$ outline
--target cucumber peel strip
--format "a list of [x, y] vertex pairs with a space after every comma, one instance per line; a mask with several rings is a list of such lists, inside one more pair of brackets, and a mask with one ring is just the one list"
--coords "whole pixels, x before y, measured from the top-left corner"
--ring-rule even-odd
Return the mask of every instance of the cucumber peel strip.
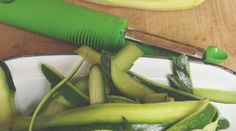
[[101, 104], [106, 102], [106, 93], [104, 85], [105, 85], [104, 82], [103, 73], [102, 75], [101, 66], [99, 64], [95, 64], [90, 68], [89, 79], [89, 92], [90, 104]]
[[217, 108], [215, 107], [211, 104], [205, 103], [205, 105], [201, 105], [197, 110], [190, 115], [174, 125], [168, 129], [166, 130], [169, 131], [177, 131], [175, 130], [182, 131], [187, 131], [195, 129], [201, 129], [213, 121], [216, 115], [218, 118]]
[[[67, 83], [63, 85], [59, 91], [55, 94], [54, 95], [47, 103], [43, 110], [41, 110], [40, 115], [49, 113], [48, 115], [60, 112], [67, 109], [75, 107], [84, 105], [89, 104], [89, 99], [87, 95], [85, 94], [78, 88], [69, 81]], [[56, 86], [59, 83], [65, 78], [62, 74], [53, 67], [49, 65], [43, 64], [41, 66], [41, 70], [44, 75], [48, 81], [51, 85], [52, 88]], [[56, 103], [57, 106], [58, 102], [56, 102], [61, 96], [62, 98], [63, 103], [67, 103], [69, 104], [59, 106], [57, 107], [59, 110], [54, 110], [56, 107], [53, 106], [56, 104], [52, 105], [50, 104]], [[51, 108], [55, 108], [53, 109], [49, 109]], [[60, 107], [62, 110], [59, 109]], [[53, 110], [55, 111], [53, 112], [52, 110]], [[71, 95], [68, 95], [69, 94]]]
[[81, 46], [81, 47], [75, 50], [74, 52], [79, 55], [84, 56], [82, 57], [86, 56], [87, 58], [86, 60], [93, 64], [99, 64], [101, 61], [101, 56], [98, 52], [91, 48], [87, 46]]
[[111, 64], [112, 54], [110, 52], [106, 51], [102, 51], [101, 56], [99, 57], [101, 57], [100, 61], [101, 67], [103, 73], [104, 79], [107, 84], [108, 87], [109, 85], [110, 93], [113, 94], [120, 95], [121, 97], [121, 94], [114, 84], [112, 80], [111, 71]]
[[62, 88], [62, 85], [66, 84], [75, 74], [81, 66], [85, 60], [86, 59], [86, 55], [75, 68], [71, 71], [67, 77], [66, 77], [51, 90], [42, 100], [37, 107], [33, 114], [32, 118], [30, 122], [29, 129], [29, 131], [32, 131], [33, 130], [33, 126], [36, 120], [36, 118], [40, 110], [51, 97], [61, 86]]
[[215, 107], [216, 106], [210, 105], [215, 108], [216, 112], [215, 116], [214, 117], [211, 122], [212, 123], [207, 124], [203, 129], [195, 129], [192, 131], [216, 131], [218, 126], [218, 123], [220, 119], [219, 115], [220, 116], [219, 110]]
[[[111, 65], [111, 72], [112, 80], [114, 84], [117, 88], [124, 96], [134, 99], [138, 99], [142, 102], [146, 101], [144, 100], [147, 98], [145, 97], [159, 95], [156, 92], [135, 80], [128, 74], [129, 69], [131, 68], [133, 64], [137, 59], [143, 55], [143, 52], [137, 47], [133, 44], [129, 44], [123, 48], [113, 57], [112, 56]], [[157, 99], [158, 102], [163, 101], [161, 97], [161, 100]], [[165, 100], [165, 96], [163, 99]]]
[[167, 85], [162, 84], [151, 80], [146, 78], [139, 74], [131, 71], [130, 70], [129, 75], [134, 79], [147, 86], [155, 91], [160, 92], [167, 93], [171, 98], [172, 96], [175, 100], [179, 101], [188, 100], [199, 100], [204, 98], [197, 96], [190, 93], [185, 92], [180, 90], [175, 89]]
[[[45, 64], [42, 64], [41, 66], [41, 70], [44, 75], [51, 85], [52, 86], [51, 90], [53, 88], [60, 82], [65, 78], [62, 74], [53, 67], [49, 65]], [[65, 86], [69, 86], [67, 87], [70, 88], [77, 94], [81, 95], [84, 99], [88, 100], [89, 99], [87, 95], [85, 94], [72, 83], [69, 80]], [[62, 94], [64, 94], [63, 92]]]
[[15, 104], [15, 95], [16, 89], [13, 80], [10, 70], [7, 65], [4, 61], [0, 60], [0, 105], [1, 103], [0, 110], [0, 130], [3, 130], [9, 128], [16, 115]]
[[206, 97], [211, 101], [223, 103], [228, 104], [236, 104], [236, 92], [234, 91], [227, 91], [215, 89], [201, 88], [193, 88], [193, 93], [198, 96], [205, 97]]
[[[183, 119], [191, 114], [197, 110], [198, 108], [208, 104], [208, 100], [200, 100], [202, 101], [168, 102], [163, 103], [141, 104], [122, 103], [116, 104], [111, 103], [109, 104], [99, 104], [91, 105], [73, 109], [60, 113], [56, 116], [44, 117], [39, 117], [35, 124], [35, 129], [39, 129], [55, 127], [72, 126], [84, 126], [92, 124], [119, 124], [123, 123], [122, 116], [126, 118], [132, 124], [137, 124], [141, 123], [148, 124], [160, 124], [165, 127], [168, 127]], [[13, 125], [12, 124], [12, 129], [19, 129], [24, 130], [28, 128], [28, 124], [30, 120], [30, 117], [22, 117], [17, 119]]]
[[[234, 91], [226, 91], [215, 89], [198, 88], [194, 88], [193, 86], [193, 95], [191, 96], [190, 94], [190, 98], [194, 95], [194, 96], [196, 95], [195, 99], [202, 99], [200, 98], [206, 97], [211, 101], [223, 103], [232, 104], [236, 104], [236, 92]], [[97, 52], [91, 48], [87, 46], [83, 46], [79, 48], [75, 51], [75, 52], [83, 56], [85, 56], [87, 54], [92, 54], [94, 55], [89, 55], [90, 59], [94, 63], [99, 62], [100, 64], [101, 55]], [[172, 90], [170, 86], [164, 85], [157, 82], [152, 82], [153, 84], [158, 86], [165, 87], [168, 89]], [[134, 72], [131, 72], [131, 74], [137, 75], [141, 77], [141, 76]], [[152, 80], [146, 80], [149, 82]], [[221, 98], [221, 96], [224, 96], [224, 98]], [[181, 91], [176, 91], [178, 92], [183, 92]], [[186, 95], [186, 93], [184, 93], [182, 94]], [[213, 93], [209, 93], [209, 91], [211, 92]], [[177, 89], [172, 89], [175, 90]]]

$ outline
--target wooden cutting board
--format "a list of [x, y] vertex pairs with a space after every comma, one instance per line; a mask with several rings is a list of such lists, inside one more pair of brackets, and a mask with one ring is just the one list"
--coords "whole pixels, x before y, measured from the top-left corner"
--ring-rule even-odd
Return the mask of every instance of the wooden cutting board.
[[[149, 11], [130, 9], [101, 6], [96, 5], [87, 3], [79, 0], [71, 0], [71, 2], [78, 4], [104, 12], [123, 17], [128, 19], [130, 26], [148, 32], [165, 36], [174, 39], [188, 43], [190, 43], [196, 46], [205, 48], [209, 45], [214, 45], [227, 51], [229, 55], [229, 58], [223, 65], [228, 67], [236, 71], [236, 8], [234, 7], [236, 4], [236, 0], [209, 0], [199, 7], [191, 10], [181, 11], [171, 11], [167, 12], [153, 11]], [[20, 55], [45, 54], [49, 54], [67, 52], [74, 50], [74, 47], [66, 45], [61, 42], [57, 41], [34, 34], [17, 29], [4, 25], [0, 24], [0, 57], [5, 58]]]

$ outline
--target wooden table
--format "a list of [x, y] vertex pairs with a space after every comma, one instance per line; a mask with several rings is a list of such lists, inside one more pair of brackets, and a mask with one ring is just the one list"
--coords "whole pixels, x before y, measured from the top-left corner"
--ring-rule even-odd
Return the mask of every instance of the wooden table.
[[[155, 34], [159, 34], [167, 37], [188, 43], [194, 43], [195, 46], [206, 48], [209, 44], [214, 45], [227, 51], [229, 55], [229, 58], [223, 65], [228, 67], [234, 70], [236, 70], [236, 10], [235, 6], [236, 4], [236, 0], [209, 0], [205, 3], [199, 7], [194, 9], [185, 11], [169, 12], [149, 11], [129, 9], [108, 7], [91, 4], [78, 0], [72, 0], [74, 3], [101, 11], [116, 15], [121, 16], [128, 19], [130, 26]], [[0, 57], [3, 58], [15, 56], [20, 55], [43, 54], [49, 54], [67, 52], [74, 50], [74, 47], [66, 45], [61, 42], [57, 41], [34, 34], [17, 29], [4, 25], [0, 24]]]

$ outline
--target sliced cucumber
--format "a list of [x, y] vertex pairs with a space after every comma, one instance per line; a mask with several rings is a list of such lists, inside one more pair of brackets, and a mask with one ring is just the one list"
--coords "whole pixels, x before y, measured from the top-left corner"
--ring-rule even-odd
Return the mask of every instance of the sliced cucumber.
[[[63, 90], [58, 93], [63, 96], [71, 105], [71, 108], [83, 105], [87, 105], [89, 103], [89, 99], [87, 95], [86, 95], [72, 84], [71, 82], [67, 82], [62, 88]], [[64, 76], [54, 68], [52, 66], [44, 64], [42, 64], [41, 68], [43, 73], [49, 82], [50, 82], [53, 87], [55, 86], [64, 79]]]
[[[89, 96], [89, 84], [88, 83], [89, 75], [87, 75], [83, 77], [78, 80], [74, 81], [74, 85], [82, 92], [88, 96]], [[107, 95], [111, 94], [110, 93], [110, 88], [107, 83], [103, 83], [105, 84], [105, 90]]]
[[127, 97], [140, 100], [141, 102], [145, 102], [146, 100], [150, 100], [151, 96], [153, 98], [151, 102], [161, 102], [170, 100], [169, 98], [162, 94], [159, 95], [158, 93], [166, 93], [175, 99], [176, 97], [177, 99], [178, 100], [186, 100], [201, 99], [191, 94], [179, 91], [174, 89], [168, 88], [166, 86], [154, 84], [150, 81], [139, 79], [142, 77], [137, 77], [137, 75], [132, 75], [134, 76], [133, 78], [130, 74], [129, 68], [133, 65], [134, 61], [136, 60], [143, 54], [140, 49], [135, 46], [136, 45], [129, 44], [124, 48], [115, 56], [113, 57], [112, 62], [111, 71], [112, 69], [112, 79], [117, 88], [121, 91], [120, 92]]
[[[132, 77], [148, 87], [152, 88], [154, 91], [159, 92], [164, 92], [168, 93], [168, 95], [173, 97], [176, 100], [190, 100], [206, 98], [206, 96], [209, 100], [217, 102], [232, 104], [236, 103], [236, 101], [235, 97], [236, 97], [235, 92], [230, 92], [212, 89], [193, 88], [193, 91], [194, 95], [173, 89], [171, 89], [172, 87], [161, 84], [147, 79], [133, 72], [129, 72], [130, 75], [131, 73], [131, 77]], [[102, 61], [101, 55], [94, 50], [88, 47], [81, 47], [80, 51], [82, 55], [89, 54], [89, 53], [94, 55], [90, 55], [91, 58], [89, 59], [92, 59], [96, 61], [100, 61], [100, 58]], [[176, 80], [177, 79], [172, 79], [174, 78], [173, 75], [169, 75], [169, 77], [175, 86], [180, 86]], [[219, 96], [225, 96], [223, 99]], [[209, 91], [213, 93], [205, 93]], [[111, 88], [111, 92], [113, 92], [112, 90]]]
[[89, 92], [88, 85], [89, 87], [88, 82], [89, 76], [87, 75], [83, 77], [78, 80], [77, 79], [75, 83], [74, 81], [74, 85], [82, 92], [88, 96], [89, 96]]
[[[54, 116], [43, 118], [39, 118], [36, 122], [34, 127], [40, 129], [38, 128], [43, 128], [63, 126], [71, 126], [76, 125], [78, 126], [95, 124], [108, 124], [106, 125], [115, 124], [119, 124], [123, 123], [122, 117], [124, 117], [132, 124], [160, 124], [167, 127], [175, 123], [196, 111], [198, 108], [208, 104], [208, 101], [203, 100], [199, 101], [175, 102], [158, 103], [148, 104], [130, 104], [132, 103], [124, 104], [98, 104], [82, 107], [76, 109], [72, 109]], [[15, 121], [12, 128], [15, 129], [27, 129], [28, 127], [29, 118], [20, 118]]]
[[122, 116], [126, 118], [132, 123], [147, 123], [158, 124], [156, 123], [167, 125], [172, 124], [192, 113], [197, 109], [203, 104], [205, 105], [209, 101], [190, 101], [188, 102], [173, 102], [169, 103], [147, 104], [106, 104], [94, 106], [82, 107], [78, 109], [74, 109], [56, 116], [56, 119], [53, 118], [49, 120], [46, 124], [46, 126], [52, 126], [74, 124], [79, 124], [83, 125], [89, 123], [108, 123], [106, 124], [118, 123], [122, 122]]
[[83, 46], [79, 48], [74, 51], [76, 53], [84, 57], [85, 56], [87, 56], [87, 60], [91, 63], [95, 64], [99, 64], [101, 60], [99, 59], [101, 59], [101, 55], [93, 49], [87, 46]]
[[205, 97], [212, 101], [217, 102], [231, 104], [235, 104], [236, 102], [236, 92], [234, 91], [227, 91], [215, 89], [199, 88], [193, 88], [193, 91], [194, 95], [200, 96], [201, 97]]
[[14, 121], [15, 113], [15, 100], [14, 102], [15, 97], [15, 93], [16, 89], [14, 85], [10, 71], [8, 67], [4, 62], [0, 60], [0, 129], [7, 129], [11, 126], [13, 119]]
[[105, 85], [104, 83], [103, 74], [102, 74], [100, 65], [95, 64], [97, 65], [93, 65], [90, 70], [89, 79], [89, 92], [90, 104], [98, 104], [105, 103], [106, 99]]
[[[32, 118], [29, 125], [29, 131], [32, 131], [34, 126], [34, 124], [39, 113], [43, 107], [49, 103], [50, 103], [51, 99], [57, 95], [58, 94], [60, 94], [66, 99], [67, 96], [67, 100], [71, 102], [75, 102], [71, 99], [73, 99], [73, 94], [71, 97], [70, 91], [71, 93], [70, 89], [72, 88], [68, 88], [66, 89], [64, 85], [66, 85], [76, 73], [79, 69], [85, 60], [86, 59], [86, 55], [79, 63], [77, 66], [75, 66], [73, 70], [62, 80], [53, 87], [41, 101], [38, 105], [34, 112], [32, 116]], [[77, 97], [81, 97], [80, 95], [76, 95]], [[73, 91], [72, 93], [74, 93]]]
[[136, 81], [130, 77], [127, 73], [130, 68], [133, 64], [139, 57], [143, 55], [143, 52], [133, 44], [129, 44], [121, 50], [120, 50], [118, 54], [117, 54], [112, 58], [111, 67], [112, 80], [115, 85], [121, 93], [125, 96], [130, 98], [137, 99], [143, 102], [147, 96], [152, 95], [156, 94], [155, 93], [154, 91], [146, 87], [142, 84]]
[[[63, 90], [64, 91], [59, 92], [52, 98], [50, 100], [40, 113], [40, 116], [47, 116], [54, 115], [61, 112], [71, 108], [79, 106], [88, 104], [89, 103], [89, 99], [87, 95], [81, 90], [82, 88], [83, 90], [84, 86], [81, 86], [81, 83], [85, 83], [89, 81], [83, 82], [86, 80], [84, 80], [79, 83], [80, 84], [80, 87], [78, 87], [74, 86], [71, 82], [66, 82], [68, 83], [64, 85]], [[64, 76], [54, 68], [52, 66], [44, 64], [42, 64], [41, 67], [41, 69], [43, 73], [47, 79], [51, 84], [51, 87], [53, 87], [57, 84], [62, 80], [63, 80]]]

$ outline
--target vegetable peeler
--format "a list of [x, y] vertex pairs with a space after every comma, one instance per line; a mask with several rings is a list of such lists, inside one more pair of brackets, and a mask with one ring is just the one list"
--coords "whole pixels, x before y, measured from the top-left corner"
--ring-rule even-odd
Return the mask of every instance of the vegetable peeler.
[[110, 15], [89, 9], [61, 0], [0, 0], [0, 22], [6, 24], [29, 31], [49, 37], [60, 40], [78, 47], [84, 45], [90, 46], [98, 51], [104, 50], [108, 50], [113, 52], [117, 51], [126, 45], [128, 41], [134, 42], [144, 51], [145, 55], [157, 55], [163, 49], [170, 53], [185, 54], [193, 58], [200, 59], [208, 63], [219, 64], [226, 60], [228, 56], [226, 52], [210, 45], [206, 50], [199, 48], [180, 42], [166, 38], [162, 36], [155, 35], [127, 27], [127, 21], [123, 18]]

